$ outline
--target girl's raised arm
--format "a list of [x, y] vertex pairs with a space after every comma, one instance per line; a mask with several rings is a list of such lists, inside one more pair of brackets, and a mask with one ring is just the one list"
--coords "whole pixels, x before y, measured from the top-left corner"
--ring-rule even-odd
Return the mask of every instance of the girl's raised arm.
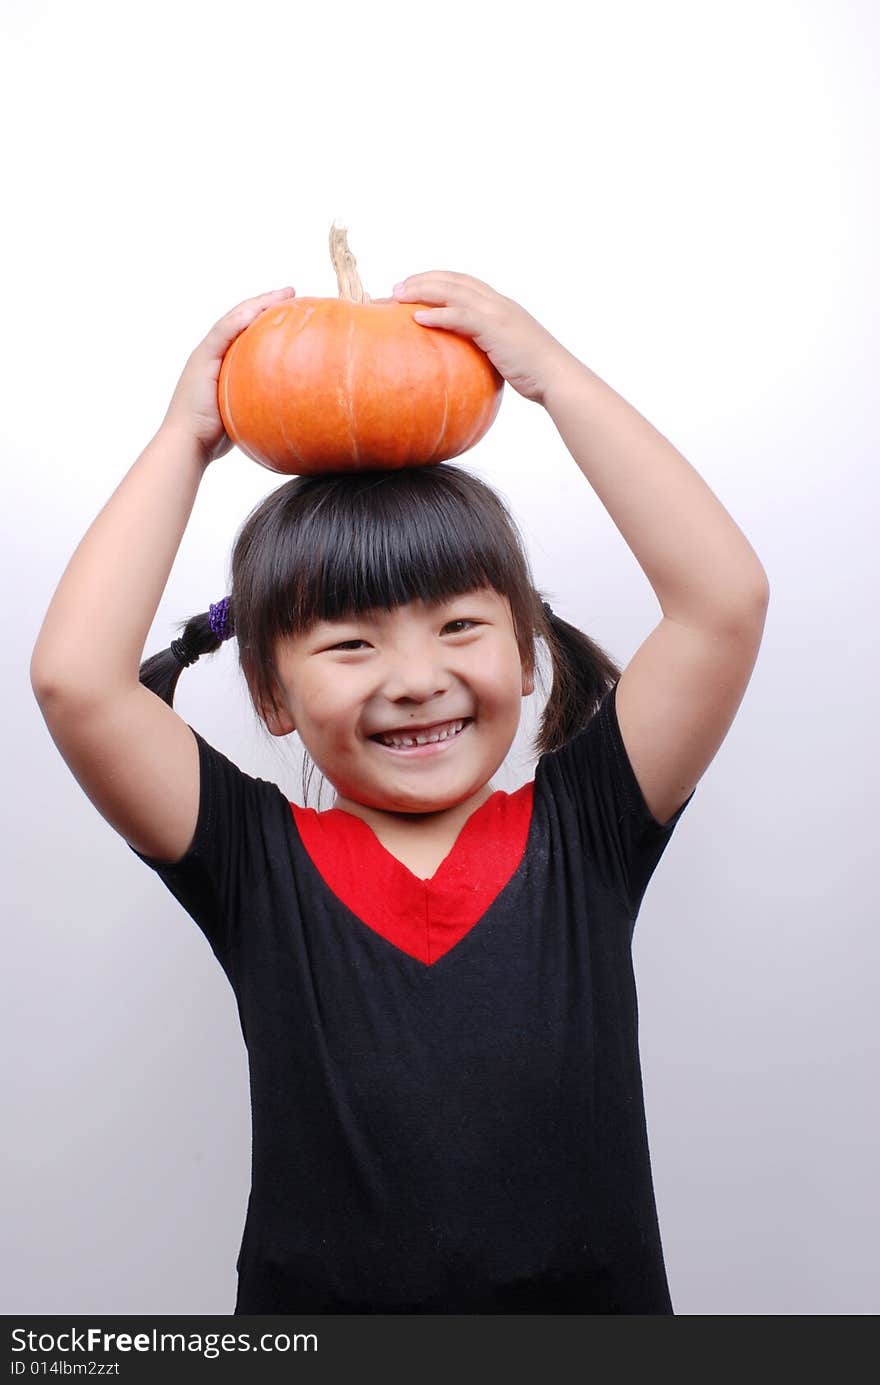
[[187, 525], [206, 466], [233, 446], [219, 416], [216, 386], [223, 357], [234, 338], [266, 309], [294, 291], [283, 289], [243, 302], [218, 321], [188, 359], [160, 429], [145, 448], [90, 527], [71, 558], [49, 606], [32, 655], [30, 674], [35, 694], [65, 694], [102, 699], [138, 686], [143, 648]]
[[219, 415], [216, 381], [227, 346], [259, 313], [293, 291], [283, 290], [241, 303], [217, 323], [188, 359], [163, 423], [92, 524], [70, 560], [45, 616], [31, 659], [31, 684], [52, 738], [77, 781], [101, 814], [137, 851], [162, 861], [179, 861], [194, 839], [200, 801], [199, 753], [195, 737], [186, 722], [138, 680], [143, 648], [208, 464], [232, 447]]

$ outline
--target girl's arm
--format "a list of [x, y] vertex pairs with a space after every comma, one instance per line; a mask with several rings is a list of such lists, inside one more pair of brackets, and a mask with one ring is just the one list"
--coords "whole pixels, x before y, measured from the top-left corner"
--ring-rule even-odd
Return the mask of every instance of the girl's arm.
[[49, 606], [32, 655], [30, 670], [33, 689], [38, 698], [68, 693], [78, 701], [105, 700], [137, 686], [144, 647], [208, 463], [196, 436], [176, 427], [163, 425], [145, 448], [85, 534], [69, 562]]
[[508, 383], [526, 398], [544, 405], [578, 466], [599, 497], [650, 582], [664, 616], [624, 669], [615, 691], [614, 704], [625, 749], [649, 810], [659, 824], [666, 824], [691, 793], [723, 741], [744, 695], [760, 646], [769, 598], [769, 580], [753, 548], [713, 492], [674, 447], [642, 416], [518, 304], [475, 278], [444, 270], [411, 276], [393, 289], [396, 299], [430, 306], [413, 314], [427, 328], [450, 330], [470, 336]]
[[261, 313], [295, 292], [285, 288], [244, 301], [220, 319], [189, 357], [161, 426], [88, 530], [71, 559], [50, 604], [33, 651], [30, 672], [35, 694], [76, 694], [76, 700], [112, 697], [115, 692], [137, 688], [144, 646], [193, 507], [198, 488], [208, 464], [233, 446], [221, 422], [216, 388], [222, 360], [234, 338]]
[[80, 787], [104, 818], [136, 851], [166, 862], [181, 860], [194, 838], [201, 799], [199, 754], [194, 734], [185, 721], [139, 680], [139, 656], [207, 463], [195, 440], [170, 428], [159, 430], [94, 522], [72, 558], [50, 606], [32, 658], [30, 680], [52, 739]]
[[651, 584], [664, 615], [625, 667], [615, 691], [615, 708], [621, 736], [643, 797], [657, 824], [667, 824], [687, 801], [723, 743], [742, 702], [758, 656], [769, 599], [769, 580], [753, 548], [710, 488], [674, 447], [639, 413], [585, 365], [573, 357], [549, 374], [544, 404], [581, 471], [596, 491]]
[[207, 465], [232, 447], [219, 415], [216, 384], [223, 355], [233, 337], [278, 296], [267, 295], [242, 305], [220, 320], [189, 358], [162, 425], [91, 526], [70, 561], [47, 612], [31, 660], [31, 682], [50, 734], [78, 783], [101, 814], [137, 852], [166, 863], [181, 861], [195, 837], [201, 798], [199, 751], [193, 731], [164, 701], [139, 681], [142, 651]]
[[506, 381], [524, 397], [544, 405], [583, 474], [594, 489], [649, 580], [665, 616], [705, 630], [755, 625], [766, 603], [769, 585], [765, 571], [747, 539], [698, 473], [644, 417], [556, 339], [520, 305], [477, 278], [449, 271], [431, 271], [411, 276], [393, 288], [396, 301], [416, 303], [415, 320], [429, 329], [451, 331], [471, 337]]
[[664, 616], [637, 650], [622, 673], [615, 694], [616, 715], [626, 751], [644, 799], [657, 824], [667, 824], [689, 798], [727, 736], [745, 694], [759, 653], [769, 598], [769, 581], [756, 553], [717, 497], [690, 464], [640, 413], [573, 356], [549, 374], [544, 403], [571, 454], [605, 506], [651, 584]]
[[649, 580], [665, 616], [684, 625], [709, 630], [725, 630], [762, 621], [769, 591], [768, 578], [754, 549], [709, 486], [677, 450], [642, 415], [581, 361], [568, 353], [560, 354], [548, 373], [543, 402], [573, 458], [597, 494]]

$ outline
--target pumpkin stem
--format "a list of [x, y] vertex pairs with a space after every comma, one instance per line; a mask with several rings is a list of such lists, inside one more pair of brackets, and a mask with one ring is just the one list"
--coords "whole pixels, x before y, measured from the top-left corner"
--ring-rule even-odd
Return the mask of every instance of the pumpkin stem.
[[334, 269], [336, 273], [340, 299], [360, 303], [371, 303], [371, 299], [364, 289], [357, 271], [355, 258], [347, 245], [347, 228], [338, 228], [333, 224], [330, 231], [330, 251]]

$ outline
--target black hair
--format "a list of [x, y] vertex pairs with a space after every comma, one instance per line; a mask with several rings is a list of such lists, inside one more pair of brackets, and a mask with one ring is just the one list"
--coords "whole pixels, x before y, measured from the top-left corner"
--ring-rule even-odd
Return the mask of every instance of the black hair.
[[[227, 624], [236, 637], [239, 663], [259, 725], [265, 730], [264, 709], [281, 710], [283, 694], [274, 660], [277, 640], [306, 633], [319, 620], [333, 621], [380, 608], [386, 610], [417, 600], [435, 602], [487, 586], [508, 599], [523, 671], [537, 676], [535, 636], [543, 637], [552, 661], [552, 685], [532, 749], [537, 756], [559, 748], [590, 721], [605, 693], [619, 680], [621, 669], [588, 635], [544, 607], [544, 596], [535, 588], [520, 531], [502, 498], [479, 477], [448, 462], [416, 467], [296, 476], [268, 494], [247, 517], [236, 536], [232, 554]], [[182, 634], [173, 647], [147, 658], [140, 666], [139, 680], [171, 706], [182, 667], [213, 651], [222, 643], [205, 612], [178, 623]], [[309, 795], [304, 763], [303, 795]]]

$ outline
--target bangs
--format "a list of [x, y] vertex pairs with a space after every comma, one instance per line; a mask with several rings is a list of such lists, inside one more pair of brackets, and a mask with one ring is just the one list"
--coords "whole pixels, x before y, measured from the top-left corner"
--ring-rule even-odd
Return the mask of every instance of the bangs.
[[388, 610], [415, 600], [432, 604], [481, 587], [492, 587], [504, 595], [515, 578], [510, 569], [510, 542], [499, 541], [499, 525], [489, 523], [474, 502], [473, 480], [454, 467], [442, 463], [432, 466], [307, 479], [298, 493], [298, 521], [283, 563], [288, 575], [282, 600], [293, 634], [305, 631], [319, 620], [335, 621], [375, 609]]

